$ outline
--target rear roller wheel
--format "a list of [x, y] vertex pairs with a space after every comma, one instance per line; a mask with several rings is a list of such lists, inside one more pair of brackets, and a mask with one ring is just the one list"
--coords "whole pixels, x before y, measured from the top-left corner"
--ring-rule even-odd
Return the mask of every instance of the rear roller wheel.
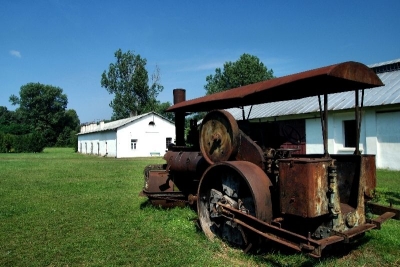
[[252, 163], [244, 161], [234, 161], [232, 162], [224, 162], [218, 163], [208, 168], [201, 179], [198, 191], [198, 200], [197, 204], [199, 220], [203, 231], [210, 240], [216, 236], [230, 244], [237, 247], [246, 248], [254, 243], [254, 237], [245, 229], [220, 212], [218, 208], [219, 203], [223, 203], [266, 222], [272, 221], [272, 206], [269, 188], [272, 184], [266, 174], [259, 167]]

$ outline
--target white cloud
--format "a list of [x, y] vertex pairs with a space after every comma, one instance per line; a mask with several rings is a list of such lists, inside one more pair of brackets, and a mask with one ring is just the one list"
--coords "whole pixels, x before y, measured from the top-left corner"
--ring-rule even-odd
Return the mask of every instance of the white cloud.
[[215, 70], [217, 68], [223, 68], [223, 66], [225, 62], [219, 61], [221, 62], [213, 62], [204, 64], [197, 66], [196, 70]]
[[22, 57], [20, 52], [15, 50], [10, 50], [10, 54], [13, 56], [18, 57], [16, 58], [21, 58]]

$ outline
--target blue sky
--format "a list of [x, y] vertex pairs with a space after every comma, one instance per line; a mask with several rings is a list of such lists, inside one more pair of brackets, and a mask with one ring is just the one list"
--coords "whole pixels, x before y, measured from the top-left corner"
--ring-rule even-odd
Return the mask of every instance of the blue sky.
[[204, 95], [205, 77], [213, 72], [227, 61], [235, 61], [244, 53], [255, 55], [278, 77], [314, 68], [350, 60], [371, 64], [400, 58], [400, 0], [362, 1], [218, 1], [163, 0], [158, 1], [46, 0], [2, 0], [0, 11], [0, 106], [5, 106], [10, 110], [16, 110], [8, 101], [10, 94], [19, 95], [20, 87], [30, 82], [36, 82], [60, 87], [68, 97], [68, 108], [76, 110], [82, 123], [110, 118], [112, 111], [108, 104], [113, 98], [100, 84], [101, 75], [114, 60], [114, 52], [120, 48], [124, 51], [130, 50], [148, 60], [147, 68], [150, 74], [159, 66], [164, 90], [157, 98], [162, 102], [173, 102], [172, 93], [173, 88], [186, 88], [187, 100]]

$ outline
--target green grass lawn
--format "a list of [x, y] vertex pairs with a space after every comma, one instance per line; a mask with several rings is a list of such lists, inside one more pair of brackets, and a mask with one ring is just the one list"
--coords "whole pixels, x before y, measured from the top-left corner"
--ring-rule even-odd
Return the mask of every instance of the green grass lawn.
[[[0, 266], [113, 266], [117, 265], [132, 266], [301, 266], [400, 266], [400, 222], [392, 220], [385, 223], [381, 231], [371, 231], [357, 244], [339, 253], [333, 253], [321, 259], [315, 259], [302, 254], [294, 254], [273, 245], [269, 249], [251, 254], [244, 254], [239, 250], [228, 247], [220, 241], [210, 242], [196, 226], [196, 213], [189, 208], [160, 209], [148, 205], [145, 198], [137, 197], [143, 185], [143, 170], [146, 165], [164, 162], [161, 158], [123, 159], [106, 158], [76, 154], [71, 149], [59, 148], [50, 148], [39, 154], [0, 154]], [[400, 172], [378, 170], [378, 190], [380, 202], [391, 201], [395, 206], [400, 207]]]

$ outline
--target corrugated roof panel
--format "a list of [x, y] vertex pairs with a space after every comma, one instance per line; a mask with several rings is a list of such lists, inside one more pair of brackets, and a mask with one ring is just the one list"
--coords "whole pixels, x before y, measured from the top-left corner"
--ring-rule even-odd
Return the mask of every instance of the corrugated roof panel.
[[384, 82], [385, 86], [368, 90], [365, 91], [365, 95], [364, 104], [366, 106], [376, 106], [380, 105], [389, 104], [388, 101], [391, 102], [390, 97], [396, 91], [396, 87], [393, 86], [391, 82], [392, 79], [388, 77], [390, 76], [394, 77], [398, 76], [399, 78], [400, 71], [395, 71], [397, 72], [384, 73], [378, 74], [382, 81]]
[[377, 63], [369, 65], [367, 66], [370, 68], [372, 68], [382, 66], [391, 64], [395, 63], [399, 63], [400, 61], [400, 59], [397, 59], [388, 61], [385, 62]]
[[398, 103], [400, 94], [400, 71], [394, 71], [392, 72], [382, 73], [382, 77], [381, 80], [385, 82], [386, 82], [387, 86], [384, 86], [388, 88], [385, 88], [385, 93], [381, 95], [382, 100], [382, 104], [391, 104]]
[[[318, 97], [308, 97], [301, 99], [276, 102], [254, 105], [249, 118], [252, 119], [274, 117], [286, 115], [290, 115], [311, 113], [319, 111]], [[400, 104], [400, 70], [377, 74], [385, 85], [383, 86], [364, 90], [364, 107], [378, 106], [383, 105]], [[341, 110], [354, 108], [355, 103], [353, 90], [329, 95], [328, 104], [329, 110]], [[236, 119], [241, 120], [242, 118], [242, 111], [238, 108], [233, 108], [231, 109], [227, 109]], [[400, 59], [372, 65], [368, 67], [377, 66], [383, 66], [386, 64], [390, 64], [400, 62]], [[249, 107], [245, 107], [245, 116], [248, 116]], [[361, 92], [360, 94], [360, 102], [361, 100]], [[323, 96], [321, 100], [323, 104]]]
[[354, 102], [355, 95], [354, 92], [347, 92], [343, 94], [339, 94], [329, 95], [328, 98], [328, 104], [329, 104], [328, 108], [331, 110], [339, 110], [354, 107], [355, 100]]

